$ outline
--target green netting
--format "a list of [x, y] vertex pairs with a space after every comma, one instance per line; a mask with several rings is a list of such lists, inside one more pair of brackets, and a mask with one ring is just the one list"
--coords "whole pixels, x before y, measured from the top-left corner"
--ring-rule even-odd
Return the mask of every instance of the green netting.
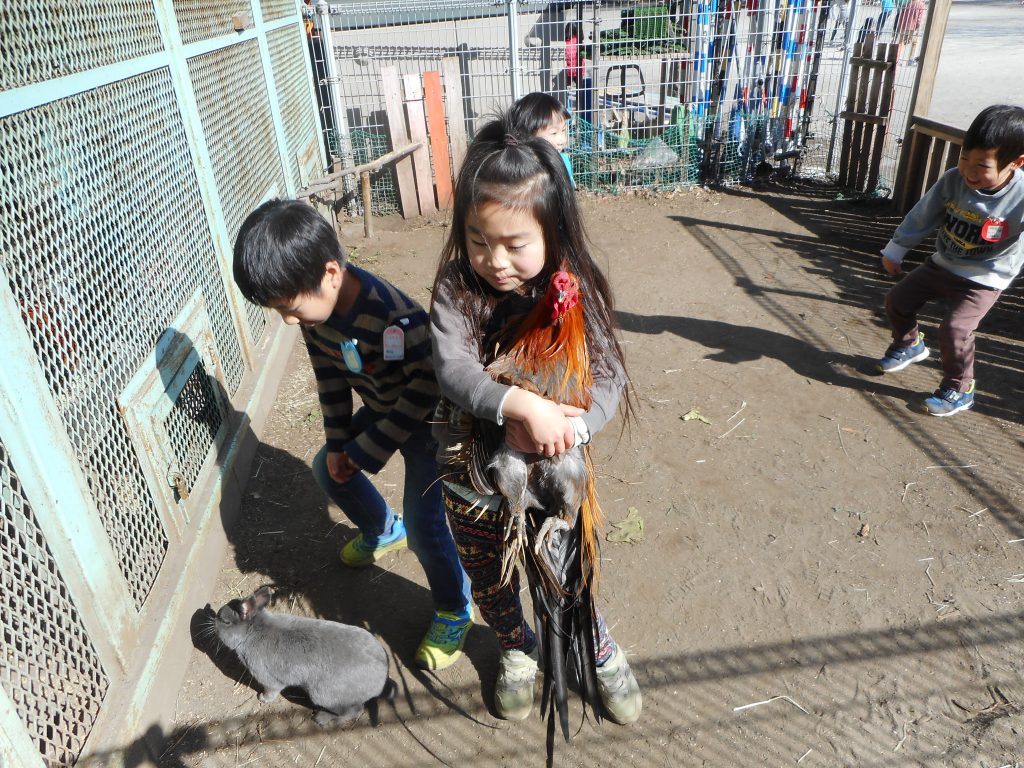
[[[400, 212], [397, 200], [397, 186], [395, 182], [393, 165], [371, 175], [371, 200], [372, 214], [384, 215]], [[356, 165], [366, 163], [376, 159], [390, 151], [387, 134], [361, 129], [353, 129], [350, 134], [353, 158]], [[362, 204], [360, 199], [359, 203], [360, 209]]]
[[631, 7], [620, 11], [620, 28], [600, 31], [601, 55], [624, 56], [638, 56], [682, 52], [686, 50], [686, 44], [679, 39], [674, 23], [670, 20], [669, 9], [666, 5]]
[[634, 138], [627, 130], [606, 128], [596, 135], [592, 124], [578, 117], [574, 120], [569, 152], [578, 188], [595, 191], [616, 192], [639, 188], [662, 191], [699, 184], [701, 153], [696, 121], [681, 111], [679, 119], [657, 135]]

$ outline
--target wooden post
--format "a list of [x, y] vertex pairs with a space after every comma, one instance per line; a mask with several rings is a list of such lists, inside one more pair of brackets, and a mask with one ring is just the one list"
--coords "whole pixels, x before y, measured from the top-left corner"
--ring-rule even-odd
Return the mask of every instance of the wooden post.
[[408, 121], [410, 139], [414, 142], [419, 143], [421, 147], [412, 154], [417, 197], [421, 215], [436, 210], [429, 154], [427, 147], [427, 134], [424, 111], [423, 88], [419, 74], [408, 74], [403, 77], [405, 97], [405, 108]]
[[669, 67], [669, 59], [661, 59], [660, 77], [659, 100], [657, 115], [657, 124], [660, 129], [665, 124], [667, 93], [668, 89]]
[[[907, 125], [904, 135], [903, 148], [909, 147], [912, 139], [912, 131], [911, 126], [915, 117], [928, 117], [937, 70], [952, 0], [931, 0], [926, 17], [917, 74], [910, 98]], [[910, 192], [904, 182], [909, 159], [906, 152], [902, 152], [898, 167], [894, 195], [898, 209], [901, 214], [907, 212], [917, 200], [910, 200]]]
[[419, 148], [419, 144], [411, 143], [387, 153], [370, 162], [355, 166], [343, 168], [333, 172], [310, 183], [298, 191], [297, 197], [309, 197], [320, 192], [330, 189], [334, 189], [345, 176], [352, 175], [357, 177], [365, 171], [373, 172], [379, 170], [388, 164], [406, 157]]
[[370, 171], [364, 171], [361, 175], [361, 192], [364, 215], [364, 236], [369, 239], [373, 234], [372, 215], [372, 205], [371, 192]]
[[[389, 66], [381, 68], [381, 86], [388, 123], [388, 129], [392, 148], [402, 147], [410, 143], [408, 131], [406, 127], [401, 84], [397, 68]], [[395, 164], [395, 171], [403, 218], [410, 218], [417, 215], [419, 211], [416, 195], [412, 160], [407, 156]]]
[[432, 70], [423, 73], [427, 125], [432, 156], [438, 207], [444, 209], [451, 208], [453, 184], [444, 109], [444, 98], [440, 71]]
[[873, 141], [870, 150], [870, 166], [868, 170], [867, 182], [863, 191], [872, 192], [877, 185], [885, 139], [888, 130], [890, 113], [892, 108], [894, 83], [899, 53], [899, 46], [893, 42], [885, 46], [879, 45], [879, 59], [884, 58], [889, 67], [876, 72], [876, 76], [881, 82], [881, 92], [877, 101], [878, 107], [877, 115], [884, 121], [876, 127]]

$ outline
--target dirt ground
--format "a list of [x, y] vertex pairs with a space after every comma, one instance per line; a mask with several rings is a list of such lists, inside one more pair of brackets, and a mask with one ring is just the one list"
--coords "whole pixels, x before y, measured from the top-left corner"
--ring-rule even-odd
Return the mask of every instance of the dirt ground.
[[[600, 492], [609, 525], [637, 509], [645, 522], [643, 542], [604, 544], [601, 604], [615, 637], [627, 650], [644, 695], [644, 715], [636, 726], [594, 725], [575, 701], [571, 715], [580, 726], [571, 744], [555, 743], [555, 766], [1015, 766], [1024, 762], [1024, 680], [1020, 661], [1024, 634], [1024, 340], [1021, 289], [1006, 294], [979, 334], [977, 410], [948, 419], [930, 418], [914, 409], [940, 378], [935, 358], [882, 380], [868, 372], [889, 341], [879, 309], [888, 283], [874, 256], [899, 221], [879, 203], [838, 201], [827, 190], [785, 189], [680, 192], [668, 197], [585, 198], [583, 202], [595, 250], [613, 282], [638, 415], [624, 435], [614, 423], [595, 440]], [[425, 675], [410, 664], [432, 610], [424, 578], [409, 551], [368, 572], [343, 570], [336, 552], [355, 529], [319, 496], [308, 466], [323, 437], [313, 380], [303, 348], [296, 346], [252, 471], [241, 522], [209, 599], [214, 608], [269, 581], [285, 591], [281, 609], [363, 625], [377, 634], [391, 652], [398, 698], [345, 727], [322, 731], [299, 700], [260, 705], [255, 688], [228, 651], [215, 652], [198, 637], [162, 766], [472, 766], [543, 765], [546, 729], [538, 717], [516, 724], [496, 719], [489, 709], [499, 650], [487, 626], [473, 628], [463, 660], [447, 671]], [[362, 240], [360, 222], [345, 223], [343, 240], [357, 263], [380, 273], [426, 304], [444, 223], [383, 220], [373, 241]], [[400, 461], [377, 477], [394, 504], [400, 504]], [[930, 314], [924, 328], [934, 342], [936, 315]]]

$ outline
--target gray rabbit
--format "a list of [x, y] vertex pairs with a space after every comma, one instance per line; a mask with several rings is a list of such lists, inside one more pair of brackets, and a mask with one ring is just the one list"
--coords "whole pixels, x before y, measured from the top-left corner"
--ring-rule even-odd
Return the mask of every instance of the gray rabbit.
[[383, 694], [390, 695], [394, 688], [388, 677], [388, 661], [385, 649], [374, 636], [362, 628], [331, 621], [274, 613], [265, 609], [272, 599], [272, 590], [266, 585], [244, 600], [233, 600], [219, 610], [212, 622], [221, 642], [235, 652], [255, 679], [264, 688], [258, 698], [263, 702], [272, 702], [285, 687], [304, 688], [317, 711], [314, 719], [321, 725], [347, 721], [359, 715], [365, 703]]

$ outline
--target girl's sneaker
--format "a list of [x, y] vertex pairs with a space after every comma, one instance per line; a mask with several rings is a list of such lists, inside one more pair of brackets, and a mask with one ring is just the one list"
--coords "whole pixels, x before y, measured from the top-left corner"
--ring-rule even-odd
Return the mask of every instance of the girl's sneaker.
[[973, 407], [975, 399], [975, 384], [972, 380], [969, 390], [965, 392], [960, 392], [951, 388], [940, 388], [932, 396], [925, 399], [924, 404], [930, 415], [942, 417], [950, 416]]
[[890, 373], [902, 370], [911, 364], [921, 361], [929, 357], [929, 351], [924, 341], [924, 334], [920, 333], [915, 344], [904, 347], [892, 345], [888, 348], [885, 354], [876, 364], [880, 373]]
[[535, 680], [538, 670], [537, 651], [528, 654], [518, 650], [507, 650], [502, 653], [495, 693], [495, 705], [498, 717], [508, 720], [523, 720], [529, 715], [533, 705]]
[[611, 720], [620, 725], [632, 724], [638, 720], [642, 709], [642, 697], [638, 684], [620, 647], [616, 647], [616, 652], [610, 659], [596, 669], [596, 674], [599, 694], [606, 713]]
[[473, 624], [472, 609], [468, 607], [462, 612], [437, 611], [434, 615], [430, 628], [416, 651], [415, 658], [418, 667], [429, 670], [439, 670], [449, 667], [461, 657], [464, 644], [469, 631]]
[[389, 533], [378, 538], [375, 543], [368, 543], [361, 533], [345, 544], [340, 553], [340, 560], [346, 566], [356, 568], [366, 567], [373, 564], [387, 553], [408, 547], [405, 527], [401, 517], [396, 515]]

